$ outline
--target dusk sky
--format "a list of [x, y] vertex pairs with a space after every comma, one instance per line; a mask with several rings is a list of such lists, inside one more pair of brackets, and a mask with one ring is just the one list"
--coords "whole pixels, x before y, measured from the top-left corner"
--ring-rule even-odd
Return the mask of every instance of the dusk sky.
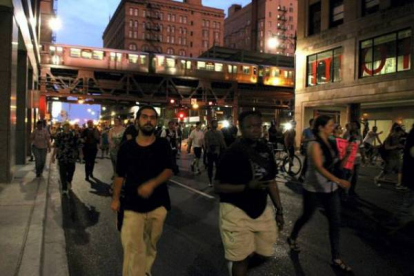
[[[109, 17], [113, 15], [120, 1], [121, 0], [72, 0], [68, 1], [58, 1], [57, 13], [62, 22], [62, 28], [57, 33], [57, 43], [65, 44], [91, 46], [98, 47], [103, 47], [102, 35], [105, 28], [109, 21]], [[226, 13], [229, 6], [234, 3], [245, 5], [251, 2], [250, 0], [222, 1], [224, 0], [203, 0], [203, 5], [211, 7], [223, 9]]]

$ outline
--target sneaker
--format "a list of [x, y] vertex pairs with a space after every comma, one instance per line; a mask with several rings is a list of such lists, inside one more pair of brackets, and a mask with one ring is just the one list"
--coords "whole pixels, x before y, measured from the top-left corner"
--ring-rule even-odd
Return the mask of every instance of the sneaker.
[[400, 184], [397, 184], [396, 187], [397, 190], [401, 190], [404, 191], [409, 189], [407, 187]]
[[213, 183], [210, 181], [208, 185], [209, 187], [213, 187]]

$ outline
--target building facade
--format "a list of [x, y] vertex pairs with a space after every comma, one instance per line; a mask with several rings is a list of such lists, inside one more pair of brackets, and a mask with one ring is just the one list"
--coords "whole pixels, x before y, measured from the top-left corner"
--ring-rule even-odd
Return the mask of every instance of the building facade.
[[203, 6], [201, 0], [186, 0], [179, 2], [168, 0], [122, 0], [104, 32], [103, 37], [104, 47], [111, 48], [153, 52], [184, 56], [197, 57], [214, 45], [223, 46], [223, 34], [224, 12], [223, 10]]
[[414, 44], [412, 40], [414, 24], [414, 1], [410, 0], [299, 0], [298, 29], [298, 36], [296, 58], [296, 77], [295, 114], [298, 130], [307, 127], [309, 119], [321, 114], [329, 114], [343, 126], [351, 120], [363, 120], [368, 122], [370, 127], [377, 125], [379, 130], [384, 132], [383, 139], [388, 135], [392, 122], [402, 123], [409, 131], [414, 122], [414, 73], [412, 67]]
[[[278, 54], [293, 55], [295, 51], [295, 40], [297, 24], [297, 0], [254, 0], [243, 8], [237, 4], [232, 5], [228, 10], [228, 16], [225, 20], [224, 27], [224, 44], [226, 47], [267, 53]], [[277, 37], [278, 45], [270, 45], [269, 41]]]
[[15, 1], [0, 1], [0, 58], [1, 62], [0, 75], [0, 101], [2, 105], [0, 112], [1, 125], [0, 130], [0, 182], [9, 182], [13, 179], [16, 165], [25, 164], [30, 153], [29, 135], [36, 119], [38, 118], [39, 102], [38, 84], [40, 57], [40, 49], [39, 45], [41, 29], [41, 0], [19, 0]]

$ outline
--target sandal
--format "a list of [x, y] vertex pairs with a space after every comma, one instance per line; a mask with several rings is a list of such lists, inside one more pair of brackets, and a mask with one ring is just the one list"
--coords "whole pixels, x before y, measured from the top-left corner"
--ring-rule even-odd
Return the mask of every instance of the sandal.
[[344, 272], [351, 272], [352, 270], [352, 268], [346, 264], [340, 259], [334, 259], [336, 260], [332, 260], [332, 265], [333, 267], [338, 269]]
[[300, 252], [300, 248], [297, 243], [296, 240], [293, 239], [289, 237], [288, 239], [287, 237], [287, 241], [289, 245], [291, 251], [298, 252]]

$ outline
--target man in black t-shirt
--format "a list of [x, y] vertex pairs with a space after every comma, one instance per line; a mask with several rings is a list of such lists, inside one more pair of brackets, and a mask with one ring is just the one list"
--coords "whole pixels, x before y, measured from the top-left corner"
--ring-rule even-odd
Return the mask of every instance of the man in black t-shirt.
[[237, 137], [238, 129], [237, 127], [233, 125], [233, 121], [232, 118], [229, 118], [229, 126], [222, 128], [222, 130], [221, 130], [223, 134], [225, 142], [227, 147], [229, 147], [235, 142]]
[[114, 192], [111, 210], [120, 211], [120, 194], [123, 183], [125, 182], [124, 218], [121, 233], [121, 238], [124, 251], [123, 275], [139, 276], [150, 275], [157, 251], [157, 243], [161, 235], [167, 212], [171, 206], [166, 182], [173, 175], [171, 161], [171, 147], [166, 139], [156, 137], [154, 132], [157, 124], [158, 114], [152, 106], [144, 106], [139, 109], [136, 117], [138, 122], [139, 132], [137, 137], [122, 144], [118, 153], [117, 166], [117, 176], [114, 180]]
[[[262, 126], [261, 113], [256, 111], [247, 111], [240, 114], [239, 121], [242, 138], [234, 143], [225, 153], [219, 165], [216, 176], [215, 191], [220, 194], [220, 230], [225, 252], [225, 257], [230, 263], [230, 271], [233, 276], [246, 276], [250, 258], [255, 255], [267, 257], [273, 255], [273, 247], [277, 237], [277, 224], [281, 230], [283, 226], [283, 213], [278, 188], [275, 179], [277, 170], [274, 158], [267, 145], [260, 141]], [[276, 215], [276, 222], [273, 211], [266, 201], [269, 194], [277, 210]]]

